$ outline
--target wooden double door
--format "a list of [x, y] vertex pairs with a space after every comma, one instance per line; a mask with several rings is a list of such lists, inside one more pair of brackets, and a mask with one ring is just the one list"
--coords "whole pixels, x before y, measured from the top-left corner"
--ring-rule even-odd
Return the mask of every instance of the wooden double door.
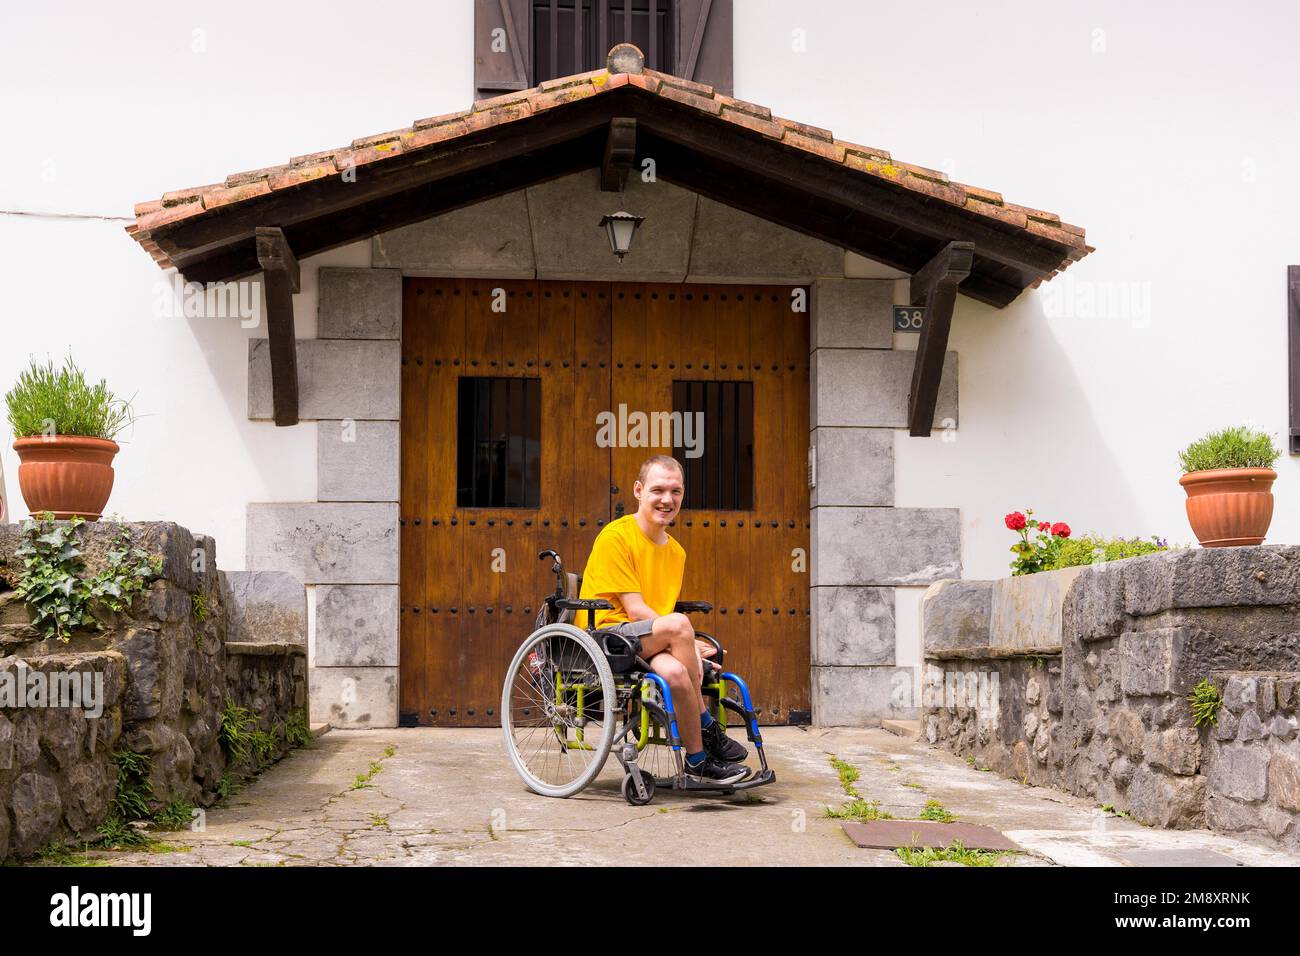
[[[676, 452], [688, 469], [684, 506], [670, 531], [688, 554], [682, 598], [710, 601], [715, 611], [693, 617], [697, 628], [717, 635], [728, 650], [727, 666], [747, 679], [764, 724], [809, 721], [808, 323], [790, 286], [682, 285], [406, 278], [402, 334], [400, 706], [403, 725], [480, 726], [496, 725], [505, 669], [553, 585], [549, 561], [538, 561], [538, 551], [555, 548], [569, 570], [582, 570], [597, 532], [613, 518], [637, 510], [632, 488], [640, 463], [650, 454]], [[665, 421], [674, 410], [682, 424], [675, 433]], [[684, 425], [690, 415], [704, 433]]]

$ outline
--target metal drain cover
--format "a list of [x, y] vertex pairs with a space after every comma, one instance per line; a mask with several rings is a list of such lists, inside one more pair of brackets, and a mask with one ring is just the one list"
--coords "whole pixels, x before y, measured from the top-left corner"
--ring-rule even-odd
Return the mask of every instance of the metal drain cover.
[[992, 827], [963, 823], [943, 823], [931, 821], [877, 820], [865, 823], [843, 822], [843, 829], [859, 848], [894, 849], [900, 847], [945, 848], [959, 840], [967, 849], [1004, 850], [1021, 850], [1018, 846]]

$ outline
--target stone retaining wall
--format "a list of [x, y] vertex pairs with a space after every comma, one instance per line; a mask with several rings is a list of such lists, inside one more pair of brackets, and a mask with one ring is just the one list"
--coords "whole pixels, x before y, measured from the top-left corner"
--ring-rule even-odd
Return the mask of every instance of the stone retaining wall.
[[[23, 567], [15, 552], [24, 539], [20, 524], [0, 525], [0, 679], [30, 692], [0, 700], [0, 858], [31, 855], [47, 845], [98, 839], [97, 827], [108, 817], [118, 788], [114, 752], [129, 751], [148, 756], [149, 810], [156, 811], [176, 799], [203, 806], [215, 801], [222, 777], [233, 772], [217, 736], [227, 699], [256, 713], [264, 730], [287, 724], [293, 711], [306, 704], [305, 626], [298, 644], [271, 644], [250, 652], [247, 644], [226, 644], [236, 601], [225, 575], [217, 570], [214, 541], [170, 522], [128, 523], [132, 545], [162, 558], [162, 574], [122, 613], [98, 611], [103, 630], [75, 632], [67, 644], [33, 629], [29, 608], [11, 589]], [[79, 528], [87, 576], [102, 569], [120, 524], [94, 521]], [[30, 689], [50, 681], [33, 675], [81, 675], [90, 694], [74, 706], [50, 706], [51, 696], [37, 697]], [[282, 736], [277, 741], [277, 758], [287, 746]]]
[[[1296, 822], [1300, 746], [1296, 740], [1294, 672], [1300, 669], [1300, 548], [1273, 546], [1256, 548], [1186, 549], [1089, 567], [988, 582], [944, 582], [929, 589], [923, 608], [925, 658], [922, 717], [926, 739], [1002, 774], [1032, 784], [1053, 786], [1116, 808], [1149, 825], [1174, 828], [1205, 827], [1251, 833], [1300, 850], [1300, 827]], [[1187, 697], [1203, 678], [1214, 682], [1227, 699], [1219, 725], [1195, 726]]]

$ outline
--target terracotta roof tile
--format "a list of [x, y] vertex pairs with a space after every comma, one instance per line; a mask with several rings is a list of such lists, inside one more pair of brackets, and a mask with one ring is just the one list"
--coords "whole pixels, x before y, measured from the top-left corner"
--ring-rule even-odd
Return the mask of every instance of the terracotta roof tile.
[[682, 90], [707, 98], [714, 98], [716, 92], [712, 86], [692, 81], [657, 71], [646, 69], [642, 75], [656, 79], [664, 86]]
[[263, 179], [233, 187], [214, 189], [204, 193], [201, 197], [204, 211], [209, 210], [266, 194], [271, 191], [267, 180]]
[[263, 168], [230, 174], [226, 178], [224, 185], [228, 188], [259, 180], [267, 179], [274, 172], [278, 172], [281, 167], [266, 167]]
[[271, 176], [268, 182], [272, 191], [293, 187], [338, 173], [338, 170], [332, 160], [314, 164], [287, 168]]
[[413, 123], [412, 129], [419, 130], [427, 127], [448, 125], [461, 121], [470, 114], [473, 110], [462, 110], [451, 113], [417, 120]]
[[805, 124], [782, 117], [777, 117], [776, 121], [788, 129], [809, 139], [821, 140], [830, 143], [835, 139], [830, 130]]
[[787, 126], [782, 141], [785, 145], [795, 147], [807, 152], [817, 154], [838, 164], [844, 163], [846, 151], [843, 145], [835, 143], [833, 139], [828, 141], [818, 138], [812, 138], [804, 135]]
[[758, 132], [775, 139], [780, 139], [785, 131], [784, 127], [768, 119], [764, 119], [751, 113], [738, 110], [724, 105], [720, 113], [721, 118], [730, 122]]
[[714, 93], [714, 98], [721, 103], [724, 109], [732, 109], [766, 120], [772, 120], [772, 114], [767, 107], [754, 104], [718, 93]]
[[660, 97], [684, 104], [713, 115], [717, 115], [721, 112], [722, 104], [712, 96], [703, 96], [684, 88], [666, 83], [662, 83], [657, 93]]

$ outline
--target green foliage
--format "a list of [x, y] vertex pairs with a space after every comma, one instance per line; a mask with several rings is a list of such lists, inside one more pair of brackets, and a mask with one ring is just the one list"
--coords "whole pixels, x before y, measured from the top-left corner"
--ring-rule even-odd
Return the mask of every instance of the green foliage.
[[301, 708], [290, 712], [284, 734], [286, 742], [292, 746], [297, 747], [308, 746], [313, 742], [313, 738], [304, 709]]
[[46, 637], [56, 637], [66, 644], [75, 630], [98, 630], [101, 626], [94, 613], [97, 604], [117, 613], [130, 606], [136, 594], [144, 590], [146, 583], [161, 574], [162, 559], [131, 546], [129, 529], [121, 525], [108, 552], [105, 568], [89, 579], [81, 577], [85, 570], [78, 528], [86, 522], [78, 516], [64, 523], [54, 522], [49, 512], [42, 512], [40, 520], [27, 519], [22, 526], [24, 540], [14, 554], [24, 562], [15, 589], [33, 612], [32, 625]]
[[1214, 432], [1191, 444], [1179, 453], [1180, 466], [1185, 473], [1214, 469], [1233, 468], [1271, 468], [1281, 454], [1269, 434], [1242, 425]]
[[1068, 536], [1068, 528], [1063, 536], [1053, 533], [1052, 524], [1032, 518], [1033, 510], [1027, 508], [1024, 513], [1014, 512], [1004, 519], [1007, 527], [1018, 535], [1019, 540], [1009, 548], [1014, 556], [1010, 566], [1013, 576], [1030, 574], [1049, 569], [1053, 566], [1059, 549]]
[[50, 360], [43, 364], [32, 360], [28, 368], [21, 372], [16, 383], [5, 397], [10, 425], [15, 439], [54, 434], [112, 439], [135, 420], [129, 402], [117, 398], [108, 388], [104, 379], [94, 386], [88, 383], [83, 372], [69, 357], [60, 369]]
[[201, 592], [196, 592], [191, 596], [192, 610], [192, 614], [195, 620], [201, 623], [205, 621], [209, 612], [206, 595]]
[[109, 816], [125, 822], [149, 817], [148, 801], [152, 796], [152, 789], [148, 779], [151, 769], [151, 758], [147, 755], [128, 750], [119, 750], [112, 753], [112, 759], [116, 767], [117, 785], [113, 804]]
[[1086, 535], [1063, 541], [1049, 570], [1103, 563], [1135, 557], [1167, 550], [1169, 546], [1165, 540], [1157, 537], [1128, 539], [1115, 537], [1110, 538], [1093, 535]]
[[965, 848], [961, 841], [955, 839], [948, 847], [940, 849], [936, 848], [922, 848], [915, 846], [897, 848], [895, 852], [906, 864], [913, 866], [926, 867], [938, 862], [956, 862], [966, 866], [979, 867], [988, 867], [1002, 865], [1002, 859], [1007, 853]]
[[857, 797], [858, 795], [853, 785], [859, 778], [860, 774], [857, 768], [833, 755], [829, 758], [832, 766], [836, 769], [842, 788], [846, 794]]
[[925, 806], [918, 819], [947, 823], [956, 819], [955, 816], [945, 809], [938, 800], [932, 799], [926, 801]]
[[193, 815], [194, 805], [178, 797], [152, 817], [157, 830], [174, 831], [189, 829], [193, 821]]
[[218, 739], [226, 754], [229, 763], [233, 766], [242, 766], [248, 764], [255, 748], [256, 719], [248, 709], [238, 705], [231, 699], [227, 698], [220, 720]]
[[1224, 701], [1217, 687], [1206, 679], [1202, 679], [1195, 687], [1187, 699], [1191, 707], [1192, 715], [1194, 719], [1194, 726], [1198, 727], [1205, 723], [1217, 726], [1217, 714]]
[[892, 815], [879, 809], [879, 802], [874, 800], [868, 800], [858, 797], [842, 805], [839, 809], [826, 808], [826, 816], [835, 819], [845, 819], [862, 822], [880, 819], [893, 819]]

